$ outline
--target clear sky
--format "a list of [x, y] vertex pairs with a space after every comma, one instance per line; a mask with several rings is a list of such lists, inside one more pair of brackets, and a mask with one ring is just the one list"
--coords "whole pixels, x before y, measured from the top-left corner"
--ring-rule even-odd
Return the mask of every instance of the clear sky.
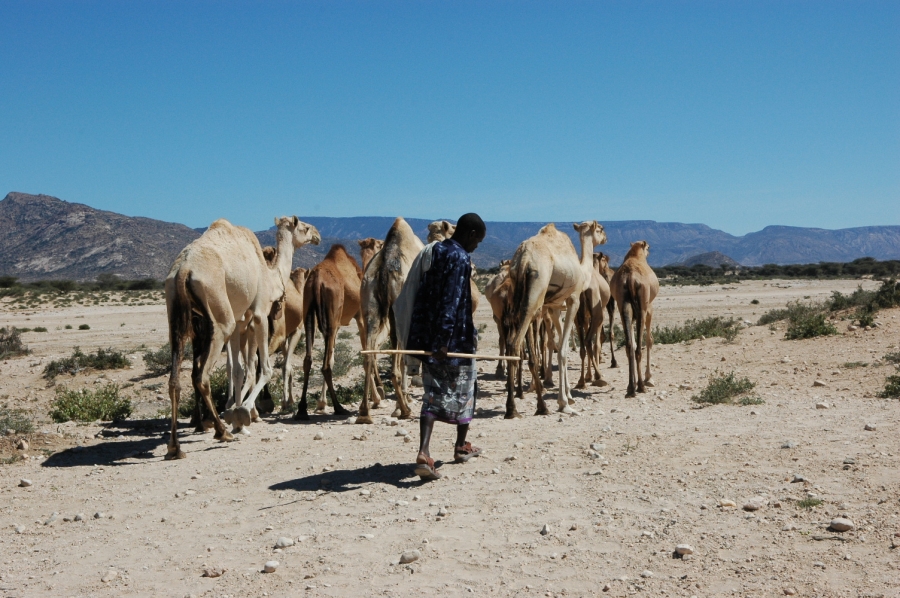
[[475, 210], [486, 219], [520, 221], [645, 219], [704, 223], [739, 235], [773, 223], [830, 228], [900, 223], [900, 1], [531, 2], [366, 2], [0, 1], [0, 198], [8, 191], [44, 193], [103, 209], [202, 226], [221, 216], [258, 230], [270, 226], [275, 215], [452, 217]]

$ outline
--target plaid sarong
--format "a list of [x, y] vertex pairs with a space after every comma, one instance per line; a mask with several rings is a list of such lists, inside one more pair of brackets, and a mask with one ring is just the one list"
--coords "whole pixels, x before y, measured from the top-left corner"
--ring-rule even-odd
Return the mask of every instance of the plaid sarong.
[[474, 416], [477, 387], [477, 372], [473, 359], [469, 365], [454, 366], [446, 363], [429, 364], [422, 361], [422, 372], [424, 392], [421, 416], [452, 424], [468, 424]]

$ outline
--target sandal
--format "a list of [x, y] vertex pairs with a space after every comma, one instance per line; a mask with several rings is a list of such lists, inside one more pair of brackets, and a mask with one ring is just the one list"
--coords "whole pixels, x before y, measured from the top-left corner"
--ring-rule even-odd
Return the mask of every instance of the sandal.
[[436, 480], [441, 478], [442, 476], [436, 469], [435, 464], [433, 459], [429, 457], [426, 463], [417, 463], [414, 472], [423, 480]]
[[466, 442], [462, 447], [455, 447], [454, 460], [457, 463], [464, 463], [472, 458], [480, 455], [482, 451], [480, 448], [472, 446], [470, 442]]

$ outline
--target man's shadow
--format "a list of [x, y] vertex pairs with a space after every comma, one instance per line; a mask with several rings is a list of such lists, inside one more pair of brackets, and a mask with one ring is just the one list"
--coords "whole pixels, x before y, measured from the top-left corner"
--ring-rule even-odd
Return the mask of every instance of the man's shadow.
[[301, 492], [315, 492], [322, 490], [329, 492], [346, 492], [360, 489], [363, 484], [376, 483], [382, 483], [391, 485], [397, 488], [411, 488], [420, 486], [427, 482], [421, 480], [414, 472], [414, 466], [410, 464], [397, 464], [383, 465], [379, 462], [371, 466], [352, 469], [340, 469], [332, 471], [317, 473], [271, 485], [268, 489], [277, 491], [290, 490]]

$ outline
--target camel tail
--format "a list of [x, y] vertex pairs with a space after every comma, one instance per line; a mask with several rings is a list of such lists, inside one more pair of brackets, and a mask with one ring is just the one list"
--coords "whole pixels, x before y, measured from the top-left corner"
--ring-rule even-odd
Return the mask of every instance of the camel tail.
[[169, 321], [169, 335], [171, 351], [172, 380], [177, 380], [181, 362], [183, 358], [185, 342], [193, 337], [192, 316], [193, 312], [192, 301], [192, 294], [189, 288], [189, 272], [179, 271], [174, 280], [174, 294], [171, 311], [168, 315]]
[[513, 287], [510, 299], [504, 307], [503, 321], [507, 333], [506, 338], [510, 356], [514, 355], [516, 350], [521, 347], [527, 331], [523, 331], [527, 318], [528, 298], [532, 281], [528, 268], [523, 266], [515, 274]]

